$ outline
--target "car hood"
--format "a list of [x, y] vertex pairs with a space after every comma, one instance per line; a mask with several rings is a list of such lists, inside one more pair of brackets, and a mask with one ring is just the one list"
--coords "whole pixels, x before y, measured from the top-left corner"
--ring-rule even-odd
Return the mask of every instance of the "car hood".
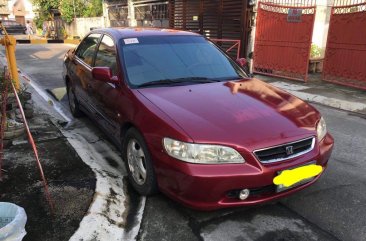
[[244, 79], [246, 80], [182, 86], [150, 88], [139, 89], [138, 91], [180, 125], [195, 143], [210, 143], [236, 145], [251, 151], [256, 149], [297, 140], [316, 134], [316, 124], [320, 117], [319, 113], [312, 107], [303, 101], [275, 87], [256, 79]]

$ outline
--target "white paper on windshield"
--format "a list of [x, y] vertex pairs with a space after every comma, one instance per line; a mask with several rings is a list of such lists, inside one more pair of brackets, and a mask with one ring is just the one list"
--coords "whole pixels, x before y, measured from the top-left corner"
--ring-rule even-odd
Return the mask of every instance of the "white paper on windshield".
[[130, 44], [138, 44], [139, 42], [137, 38], [127, 38], [129, 39], [124, 39], [124, 43], [127, 45]]

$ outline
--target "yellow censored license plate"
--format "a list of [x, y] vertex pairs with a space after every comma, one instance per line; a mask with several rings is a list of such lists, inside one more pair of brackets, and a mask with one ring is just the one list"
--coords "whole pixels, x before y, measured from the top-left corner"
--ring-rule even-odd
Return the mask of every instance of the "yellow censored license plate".
[[[285, 170], [283, 171], [277, 176], [273, 179], [273, 183], [282, 189], [287, 189], [293, 186], [296, 186], [300, 184], [305, 183], [312, 180], [315, 176], [319, 175], [323, 170], [323, 167], [315, 164], [312, 164], [308, 165], [299, 167], [289, 170]], [[278, 190], [281, 191], [283, 190]]]

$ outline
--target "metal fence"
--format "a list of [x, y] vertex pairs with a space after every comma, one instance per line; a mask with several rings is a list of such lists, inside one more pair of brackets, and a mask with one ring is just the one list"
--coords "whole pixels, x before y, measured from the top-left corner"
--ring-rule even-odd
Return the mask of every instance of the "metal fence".
[[362, 89], [366, 89], [366, 1], [361, 2], [358, 0], [347, 0], [345, 1], [336, 1], [332, 7], [326, 51], [323, 70], [323, 80], [331, 82], [354, 87]]
[[315, 4], [315, 0], [304, 0], [302, 1], [275, 1], [259, 2], [258, 9], [256, 31], [254, 51], [254, 59], [253, 72], [259, 74], [282, 77], [296, 80], [307, 81], [308, 73], [309, 59], [316, 9]]

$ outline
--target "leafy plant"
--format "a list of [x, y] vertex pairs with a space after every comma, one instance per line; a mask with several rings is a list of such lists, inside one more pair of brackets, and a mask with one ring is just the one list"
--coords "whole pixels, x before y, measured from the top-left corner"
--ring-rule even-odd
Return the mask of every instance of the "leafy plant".
[[26, 101], [27, 101], [31, 98], [31, 94], [32, 93], [28, 92], [28, 86], [26, 84], [22, 84], [24, 85], [21, 85], [19, 90], [18, 93], [19, 98], [22, 105], [24, 105]]
[[65, 28], [63, 27], [62, 26], [61, 32], [63, 36], [63, 37], [65, 40], [68, 36], [68, 34]]
[[2, 70], [0, 67], [0, 96], [7, 88], [7, 92], [10, 93], [14, 92], [12, 91], [11, 82], [15, 85], [15, 80], [11, 79], [9, 71], [7, 67], [4, 67]]
[[0, 68], [0, 92], [2, 93], [5, 89], [5, 83], [6, 85], [5, 78], [5, 70]]
[[37, 28], [41, 28], [42, 30], [42, 25], [44, 21], [47, 21], [52, 19], [51, 12], [52, 9], [58, 9], [59, 5], [59, 0], [32, 0], [32, 4], [37, 8], [38, 15], [35, 19], [34, 17], [34, 21], [36, 24]]
[[321, 57], [321, 48], [315, 44], [312, 44], [311, 47], [310, 54], [310, 58], [316, 58]]
[[95, 17], [102, 16], [103, 14], [102, 0], [89, 0], [85, 9], [83, 13], [83, 17]]
[[35, 19], [36, 25], [38, 28], [42, 28], [43, 21], [47, 21], [52, 19], [51, 13], [51, 9], [56, 9], [60, 10], [62, 18], [65, 22], [69, 24], [73, 21], [74, 17], [95, 17], [102, 16], [103, 12], [102, 4], [103, 0], [60, 0], [62, 1], [56, 0], [32, 0], [33, 5], [36, 6], [39, 14]]
[[69, 24], [73, 21], [74, 17], [82, 17], [85, 6], [85, 1], [83, 0], [62, 0], [60, 3], [59, 7], [61, 14], [62, 18], [65, 22]]

